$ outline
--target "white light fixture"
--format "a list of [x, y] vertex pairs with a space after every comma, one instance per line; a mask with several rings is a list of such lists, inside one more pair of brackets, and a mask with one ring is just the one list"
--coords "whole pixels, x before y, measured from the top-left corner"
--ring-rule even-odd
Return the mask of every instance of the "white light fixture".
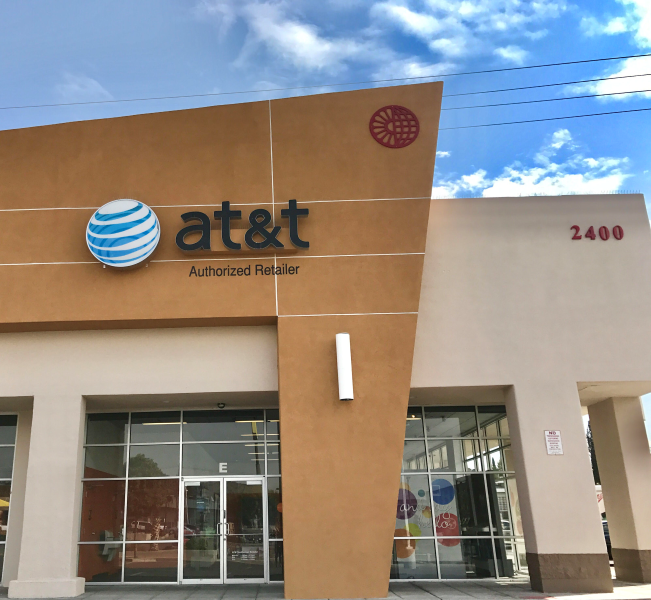
[[339, 399], [342, 401], [352, 401], [354, 397], [353, 392], [352, 361], [351, 357], [350, 336], [348, 333], [338, 333], [336, 336], [336, 347], [339, 393]]

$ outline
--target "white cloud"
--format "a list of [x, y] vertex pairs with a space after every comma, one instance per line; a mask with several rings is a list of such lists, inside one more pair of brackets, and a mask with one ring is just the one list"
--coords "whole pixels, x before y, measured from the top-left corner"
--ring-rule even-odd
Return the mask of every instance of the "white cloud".
[[602, 81], [571, 86], [567, 88], [568, 93], [576, 93], [611, 94], [616, 93], [620, 95], [602, 97], [601, 101], [621, 101], [636, 97], [651, 98], [651, 92], [642, 90], [651, 90], [651, 75], [643, 75], [651, 72], [651, 57], [640, 57], [627, 59], [619, 63], [615, 70], [605, 74], [608, 78]]
[[[628, 158], [598, 157], [587, 157], [581, 152], [567, 129], [560, 129], [555, 132], [540, 149], [534, 158], [535, 166], [528, 166], [518, 162], [504, 168], [501, 174], [493, 178], [487, 177], [487, 172], [483, 169], [479, 169], [473, 173], [456, 178], [444, 178], [435, 182], [432, 191], [432, 197], [484, 196], [488, 197], [543, 195], [559, 195], [589, 193], [600, 193], [618, 190], [627, 179], [632, 176], [628, 171]], [[567, 155], [561, 161], [558, 155], [562, 150]]]
[[[456, 58], [472, 54], [487, 54], [495, 51], [501, 37], [512, 40], [516, 35], [534, 40], [546, 35], [546, 30], [536, 29], [530, 32], [527, 28], [548, 19], [560, 16], [567, 8], [566, 0], [538, 0], [534, 2], [524, 2], [517, 0], [425, 0], [415, 7], [415, 0], [383, 0], [372, 6], [371, 15], [380, 26], [394, 27], [423, 41], [434, 52], [442, 54], [444, 58]], [[508, 45], [503, 48], [502, 57], [515, 62], [523, 60], [522, 50], [517, 52], [518, 47]]]
[[504, 60], [512, 62], [518, 65], [522, 65], [529, 54], [527, 51], [515, 45], [510, 45], [505, 47], [501, 47], [494, 50], [494, 54], [504, 59]]
[[634, 41], [641, 49], [651, 47], [651, 2], [647, 0], [616, 0], [623, 6], [624, 14], [619, 16], [610, 18], [603, 22], [591, 16], [582, 18], [581, 25], [584, 32], [587, 36], [605, 35], [615, 35], [625, 33], [632, 33]]
[[200, 18], [215, 20], [221, 35], [228, 31], [239, 18], [247, 25], [248, 34], [240, 56], [236, 62], [236, 66], [242, 66], [250, 60], [253, 54], [258, 48], [263, 47], [272, 54], [279, 57], [296, 68], [308, 71], [324, 71], [332, 73], [340, 71], [351, 61], [369, 62], [374, 63], [393, 56], [392, 52], [378, 44], [367, 36], [346, 37], [326, 36], [320, 28], [292, 13], [295, 5], [284, 0], [263, 2], [246, 0], [201, 0], [195, 7], [195, 15]]
[[65, 102], [87, 102], [107, 100], [113, 99], [113, 96], [95, 79], [82, 75], [75, 75], [71, 73], [64, 73], [63, 77], [63, 81], [55, 86], [54, 90], [61, 100]]
[[449, 151], [437, 151], [436, 153], [436, 157], [439, 158], [446, 158], [451, 156], [451, 152]]
[[384, 79], [430, 77], [441, 75], [451, 72], [455, 68], [456, 64], [449, 62], [426, 63], [415, 57], [403, 59], [394, 60], [384, 63], [373, 75], [374, 79]]

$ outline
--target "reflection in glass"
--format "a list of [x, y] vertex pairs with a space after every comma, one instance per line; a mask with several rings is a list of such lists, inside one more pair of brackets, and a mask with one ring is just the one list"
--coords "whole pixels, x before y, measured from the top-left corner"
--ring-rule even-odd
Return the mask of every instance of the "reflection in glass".
[[402, 472], [417, 471], [427, 471], [427, 460], [424, 441], [405, 441], [404, 444]]
[[282, 518], [282, 501], [281, 478], [270, 478], [267, 480], [268, 508], [268, 517], [269, 539], [278, 539], [283, 537]]
[[227, 481], [226, 486], [226, 520], [229, 524], [229, 534], [234, 535], [263, 533], [263, 512], [262, 479], [246, 481]]
[[177, 582], [178, 548], [178, 543], [146, 543], [144, 544], [126, 544], [125, 551], [125, 560], [124, 579], [125, 583], [140, 582]]
[[217, 481], [205, 481], [196, 486], [188, 483], [184, 486], [185, 492], [185, 535], [202, 536], [219, 534], [218, 527], [221, 522], [221, 506], [220, 502], [221, 494], [221, 483]]
[[17, 415], [0, 415], [0, 444], [15, 444], [17, 423]]
[[11, 481], [0, 482], [0, 541], [6, 541], [10, 503]]
[[284, 570], [283, 566], [284, 562], [283, 551], [283, 541], [269, 541], [269, 581], [284, 581]]
[[235, 410], [223, 411], [205, 410], [203, 411], [184, 411], [183, 418], [183, 441], [225, 441], [264, 440], [264, 414], [262, 410], [255, 411], [247, 410]]
[[517, 536], [522, 536], [524, 535], [520, 510], [519, 499], [515, 475], [513, 474], [507, 474], [506, 477], [512, 521], [513, 534]]
[[477, 436], [477, 427], [474, 407], [459, 407], [449, 408], [425, 407], [425, 420], [427, 436], [432, 438], [449, 437], [464, 437]]
[[418, 408], [408, 409], [406, 425], [405, 438], [420, 438], [424, 437], [423, 422], [421, 408]]
[[85, 544], [77, 546], [79, 550], [78, 559], [78, 576], [84, 578], [88, 582], [120, 582], [122, 577], [122, 544]]
[[0, 548], [0, 580], [2, 579], [4, 562], [5, 549], [5, 545], [1, 543]]
[[431, 539], [394, 539], [390, 577], [393, 579], [432, 579], [438, 576], [436, 563], [435, 546], [435, 540]]
[[280, 457], [280, 445], [277, 443], [267, 443], [267, 473], [270, 475], [279, 475], [280, 473], [281, 462]]
[[129, 477], [151, 477], [178, 476], [179, 472], [179, 462], [180, 460], [178, 444], [170, 444], [166, 445], [130, 446], [129, 469]]
[[396, 513], [395, 537], [410, 537], [433, 536], [433, 524], [429, 490], [429, 479], [427, 475], [408, 475], [402, 474]]
[[178, 529], [178, 506], [179, 484], [178, 479], [152, 480], [133, 480], [128, 482], [127, 513], [127, 540], [152, 541], [158, 540], [177, 539]]
[[430, 463], [430, 469], [433, 471], [446, 471], [455, 472], [476, 471], [481, 470], [481, 466], [478, 445], [478, 440], [471, 439], [455, 440], [447, 439], [435, 440], [429, 439], [428, 443]]
[[14, 451], [14, 447], [0, 447], [0, 478], [4, 479], [5, 478], [10, 479], [12, 476], [13, 467]]
[[476, 578], [495, 577], [495, 564], [493, 558], [493, 551], [491, 539], [458, 539], [450, 539], [438, 540], [437, 548], [439, 553], [439, 560], [442, 579], [457, 579]]
[[482, 430], [482, 435], [486, 437], [498, 437], [501, 435], [508, 435], [508, 433], [499, 434], [499, 424], [502, 420], [506, 421], [506, 410], [504, 405], [498, 405], [496, 406], [479, 406], [478, 409], [479, 425]]
[[114, 480], [106, 481], [99, 480], [97, 481], [87, 481], [83, 483], [83, 489], [80, 534], [80, 541], [113, 541], [123, 539], [125, 481]]
[[183, 444], [183, 476], [251, 475], [264, 475], [264, 445], [252, 443], [225, 443], [217, 444], [202, 443], [198, 444]]
[[226, 577], [230, 579], [264, 579], [264, 550], [263, 535], [227, 535], [226, 552]]
[[267, 436], [270, 441], [279, 440], [280, 433], [279, 424], [279, 410], [267, 410], [266, 413], [267, 418], [266, 429]]
[[117, 478], [126, 476], [126, 446], [97, 446], [85, 448], [85, 455], [84, 478]]
[[499, 539], [495, 539], [495, 550], [498, 569], [498, 576], [503, 577], [513, 577], [517, 567], [516, 548], [514, 540], [497, 538]]
[[111, 413], [107, 414], [89, 414], [87, 418], [86, 444], [123, 444], [127, 442], [128, 413]]
[[437, 536], [490, 536], [490, 529], [486, 493], [483, 474], [463, 475], [440, 475], [432, 479], [432, 495], [434, 503], [434, 513], [436, 532]]
[[482, 441], [482, 445], [484, 458], [484, 468], [488, 471], [504, 471], [508, 470], [513, 471], [515, 466], [512, 463], [512, 453], [510, 439], [488, 439]]
[[220, 536], [202, 536], [188, 535], [187, 531], [184, 539], [183, 562], [183, 579], [221, 579], [220, 545], [221, 541]]
[[487, 483], [490, 505], [491, 517], [495, 531], [495, 535], [502, 536], [509, 536], [514, 535], [509, 512], [509, 506], [507, 488], [506, 475], [502, 474], [487, 474]]
[[147, 443], [178, 442], [180, 434], [180, 412], [176, 411], [163, 411], [159, 412], [152, 412], [132, 413], [130, 443]]

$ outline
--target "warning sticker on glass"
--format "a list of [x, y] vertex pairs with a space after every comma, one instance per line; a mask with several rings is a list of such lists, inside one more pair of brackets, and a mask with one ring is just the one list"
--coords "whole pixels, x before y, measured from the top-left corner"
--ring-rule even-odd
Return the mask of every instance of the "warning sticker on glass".
[[548, 455], [562, 455], [563, 453], [561, 434], [560, 430], [545, 430], [545, 437], [547, 452]]

